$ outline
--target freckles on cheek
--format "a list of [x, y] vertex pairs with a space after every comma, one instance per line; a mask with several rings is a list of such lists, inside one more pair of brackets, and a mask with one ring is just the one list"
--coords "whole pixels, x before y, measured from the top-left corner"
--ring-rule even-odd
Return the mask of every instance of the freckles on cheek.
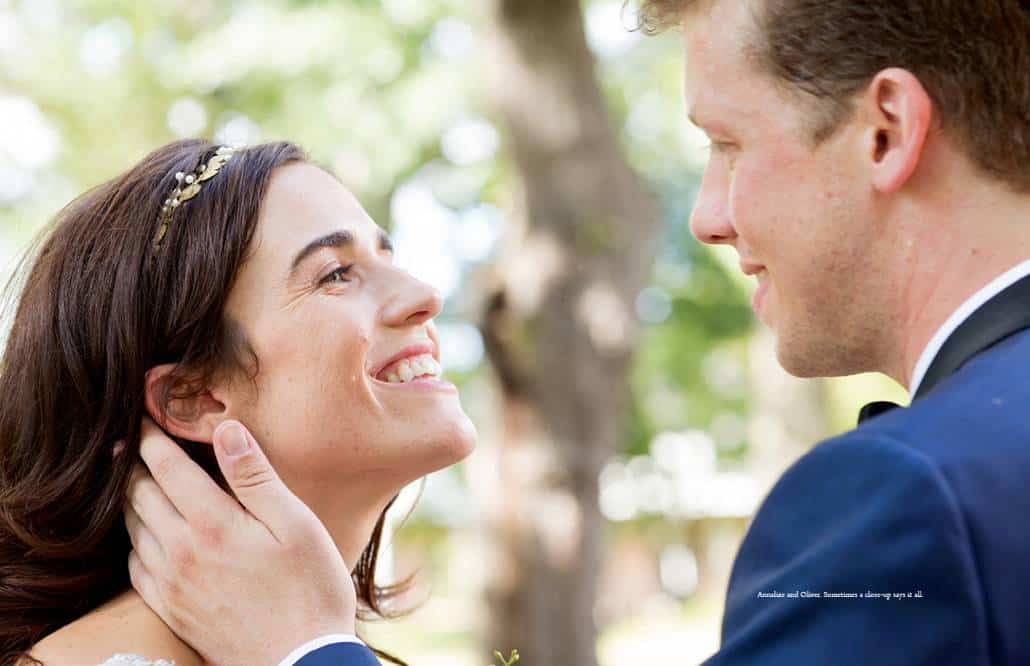
[[792, 206], [798, 203], [798, 195], [807, 186], [808, 176], [803, 170], [798, 168], [798, 160], [791, 155], [774, 154], [765, 156], [754, 156], [740, 162], [735, 171], [731, 193], [731, 201], [734, 213], [766, 215], [785, 206]]
[[365, 365], [369, 360], [370, 336], [364, 325], [354, 321], [343, 312], [320, 313], [318, 320], [310, 320], [300, 329], [296, 331], [296, 335], [305, 340], [307, 351], [307, 361], [312, 363], [312, 368], [331, 375], [337, 381], [359, 381], [365, 370]]
[[367, 335], [359, 333], [345, 343], [341, 352], [342, 368], [345, 372], [345, 376], [351, 385], [356, 387], [364, 382], [364, 377], [368, 370], [367, 365], [373, 360], [369, 358], [369, 339]]
[[741, 224], [746, 228], [748, 222], [754, 215], [756, 211], [760, 211], [767, 200], [767, 193], [763, 191], [764, 179], [752, 169], [743, 168], [736, 172], [729, 194], [726, 213], [736, 226], [739, 233]]

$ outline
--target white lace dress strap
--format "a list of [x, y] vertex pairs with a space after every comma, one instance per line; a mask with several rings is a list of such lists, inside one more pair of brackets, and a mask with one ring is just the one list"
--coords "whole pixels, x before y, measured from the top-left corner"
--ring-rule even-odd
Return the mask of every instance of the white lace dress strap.
[[112, 656], [96, 666], [175, 666], [174, 661], [169, 661], [161, 659], [154, 661], [148, 660], [138, 655], [123, 653], [119, 653]]

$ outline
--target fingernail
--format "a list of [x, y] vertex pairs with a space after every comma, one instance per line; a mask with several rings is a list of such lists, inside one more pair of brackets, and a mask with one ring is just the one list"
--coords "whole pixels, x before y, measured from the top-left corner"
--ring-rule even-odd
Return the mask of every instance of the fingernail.
[[232, 456], [237, 456], [242, 454], [249, 448], [249, 442], [242, 426], [239, 423], [231, 422], [221, 428], [224, 430], [221, 440], [224, 452]]

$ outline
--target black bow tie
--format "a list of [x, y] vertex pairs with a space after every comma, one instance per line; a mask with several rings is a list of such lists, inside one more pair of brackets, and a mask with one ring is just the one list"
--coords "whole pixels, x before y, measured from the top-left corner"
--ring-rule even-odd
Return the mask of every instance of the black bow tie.
[[[942, 381], [958, 370], [968, 361], [978, 354], [1017, 332], [1030, 328], [1030, 276], [1021, 279], [990, 299], [963, 322], [944, 343], [929, 367], [913, 399], [917, 400], [928, 393]], [[897, 407], [894, 403], [878, 401], [864, 406], [859, 415], [859, 423]]]
[[858, 418], [858, 423], [860, 424], [869, 419], [902, 406], [895, 403], [886, 401], [876, 401], [867, 404], [861, 408]]

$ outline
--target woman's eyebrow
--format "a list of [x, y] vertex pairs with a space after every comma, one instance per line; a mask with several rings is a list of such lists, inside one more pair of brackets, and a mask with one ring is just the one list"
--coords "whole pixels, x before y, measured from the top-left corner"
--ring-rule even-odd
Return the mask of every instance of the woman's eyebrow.
[[[354, 243], [354, 236], [349, 230], [339, 230], [317, 238], [309, 243], [295, 255], [290, 267], [289, 276], [292, 279], [298, 267], [307, 257], [323, 248], [338, 248], [350, 246]], [[393, 248], [392, 242], [387, 234], [381, 228], [378, 232], [379, 249], [392, 252]]]

